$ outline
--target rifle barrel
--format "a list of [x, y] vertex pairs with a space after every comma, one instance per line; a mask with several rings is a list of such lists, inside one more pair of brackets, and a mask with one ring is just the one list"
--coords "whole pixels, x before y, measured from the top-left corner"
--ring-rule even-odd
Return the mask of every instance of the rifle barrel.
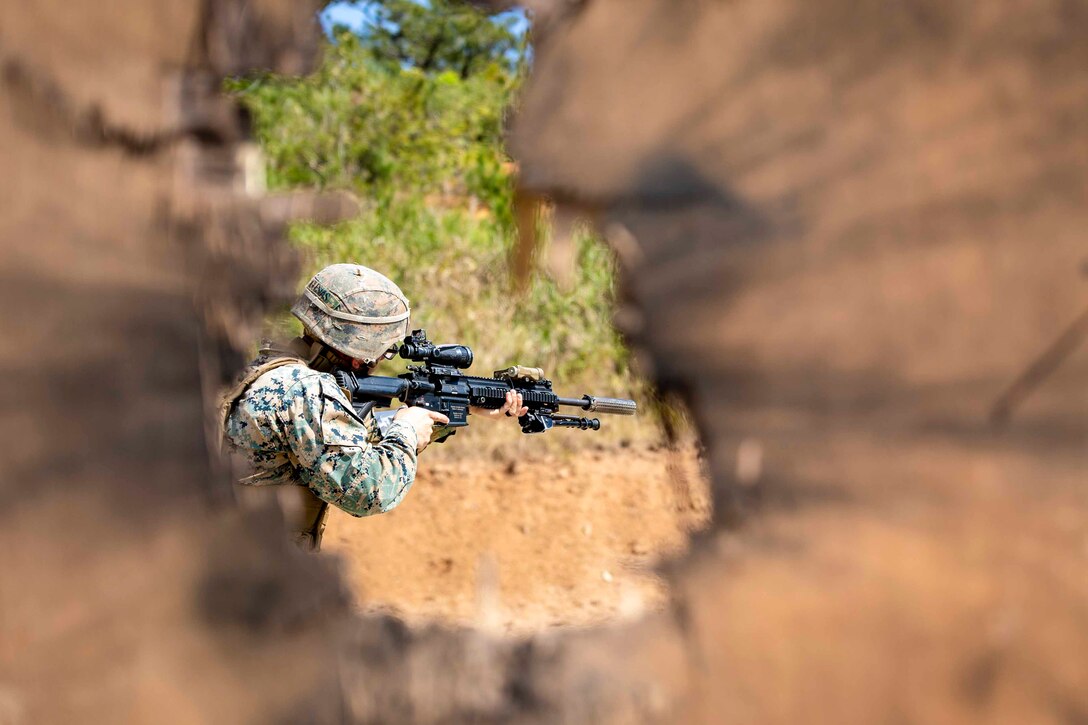
[[558, 397], [557, 401], [559, 405], [577, 407], [583, 410], [600, 413], [620, 415], [635, 415], [637, 411], [637, 404], [634, 400], [601, 397], [586, 395], [581, 398], [572, 398]]

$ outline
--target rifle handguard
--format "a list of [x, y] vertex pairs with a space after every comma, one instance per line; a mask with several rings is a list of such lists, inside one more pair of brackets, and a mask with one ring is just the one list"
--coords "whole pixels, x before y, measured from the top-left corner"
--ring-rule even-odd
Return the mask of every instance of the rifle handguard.
[[634, 416], [637, 411], [637, 402], [627, 399], [620, 399], [585, 395], [588, 404], [584, 409], [588, 411], [609, 414]]

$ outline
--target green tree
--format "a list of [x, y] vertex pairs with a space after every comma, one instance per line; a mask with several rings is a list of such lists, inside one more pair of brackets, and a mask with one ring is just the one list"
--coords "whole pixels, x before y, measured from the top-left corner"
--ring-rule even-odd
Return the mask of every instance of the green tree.
[[492, 65], [507, 67], [516, 66], [525, 55], [525, 38], [514, 33], [511, 18], [492, 18], [458, 0], [429, 0], [425, 3], [415, 0], [370, 0], [358, 4], [367, 6], [374, 20], [362, 39], [378, 60], [398, 68], [411, 67], [426, 73], [451, 71], [466, 79]]

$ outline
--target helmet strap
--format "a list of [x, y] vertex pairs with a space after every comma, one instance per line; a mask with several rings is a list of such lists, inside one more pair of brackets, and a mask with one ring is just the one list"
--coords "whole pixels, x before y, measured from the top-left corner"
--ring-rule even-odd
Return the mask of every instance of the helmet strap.
[[[302, 341], [309, 347], [309, 353], [306, 362], [309, 367], [320, 372], [329, 372], [341, 368], [356, 369], [353, 364], [353, 359], [338, 352], [322, 342], [313, 338], [308, 334], [304, 334]], [[362, 369], [369, 367], [364, 365]]]

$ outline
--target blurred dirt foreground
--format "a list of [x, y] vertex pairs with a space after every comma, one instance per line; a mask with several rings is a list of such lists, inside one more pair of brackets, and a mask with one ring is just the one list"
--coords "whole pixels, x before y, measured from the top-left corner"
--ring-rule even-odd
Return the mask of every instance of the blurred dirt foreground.
[[340, 198], [260, 198], [242, 115], [216, 93], [222, 76], [257, 68], [304, 71], [314, 50], [316, 2], [119, 0], [111, 3], [41, 0], [0, 8], [0, 126], [5, 472], [0, 490], [0, 723], [141, 722], [625, 723], [630, 722], [1084, 722], [1088, 709], [1088, 349], [1079, 344], [1087, 302], [1088, 6], [1079, 2], [596, 0], [537, 3], [536, 65], [511, 137], [527, 195], [543, 194], [577, 212], [593, 214], [621, 259], [626, 302], [616, 316], [661, 384], [691, 401], [709, 455], [715, 520], [685, 560], [668, 569], [672, 606], [636, 621], [514, 638], [475, 628], [408, 628], [392, 617], [354, 615], [332, 560], [300, 556], [279, 541], [273, 510], [239, 512], [208, 451], [204, 403], [237, 368], [266, 304], [289, 293], [295, 269], [280, 232], [292, 216], [334, 219], [352, 212]]

